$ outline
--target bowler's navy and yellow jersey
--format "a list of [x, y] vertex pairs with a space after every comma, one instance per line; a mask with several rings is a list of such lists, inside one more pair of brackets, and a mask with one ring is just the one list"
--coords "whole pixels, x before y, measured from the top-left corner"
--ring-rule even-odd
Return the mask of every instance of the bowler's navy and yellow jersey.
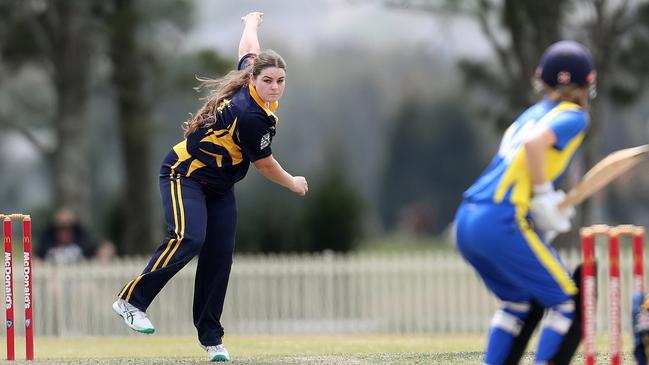
[[525, 150], [523, 146], [526, 138], [538, 128], [542, 126], [550, 128], [556, 136], [557, 142], [548, 152], [546, 156], [545, 171], [548, 181], [556, 183], [563, 173], [582, 141], [588, 122], [588, 116], [579, 105], [568, 102], [551, 102], [544, 100], [526, 110], [508, 129], [504, 135], [498, 152], [486, 170], [480, 177], [464, 194], [465, 199], [474, 202], [507, 203], [520, 206], [527, 207], [531, 199], [532, 183], [527, 164]]
[[212, 191], [225, 191], [246, 175], [250, 163], [272, 155], [271, 145], [278, 121], [275, 111], [279, 105], [276, 101], [267, 107], [256, 91], [253, 84], [249, 84], [241, 88], [229, 99], [223, 100], [217, 108], [215, 115], [215, 123], [197, 130], [180, 143], [176, 144], [164, 159], [161, 171], [162, 176], [178, 175], [195, 178]]

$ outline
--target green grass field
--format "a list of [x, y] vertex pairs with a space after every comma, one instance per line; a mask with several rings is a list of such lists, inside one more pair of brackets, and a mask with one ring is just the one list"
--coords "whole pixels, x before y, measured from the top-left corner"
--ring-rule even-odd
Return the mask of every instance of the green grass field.
[[[480, 363], [484, 344], [484, 336], [451, 335], [447, 336], [432, 336], [229, 336], [224, 340], [233, 358], [232, 364], [394, 364], [433, 364], [464, 365]], [[36, 338], [36, 364], [98, 364], [102, 365], [171, 364], [207, 364], [204, 352], [193, 337], [133, 336], [122, 337]], [[20, 338], [16, 344], [17, 363], [24, 363], [24, 343]], [[634, 364], [631, 354], [626, 353], [622, 364]], [[607, 356], [603, 353], [598, 357], [599, 363], [607, 363]], [[583, 359], [577, 354], [572, 364], [583, 364]], [[528, 355], [521, 364], [532, 364], [532, 358]], [[606, 345], [603, 338], [598, 348], [604, 349]], [[628, 350], [629, 339], [625, 339]], [[2, 359], [6, 358], [3, 350]]]

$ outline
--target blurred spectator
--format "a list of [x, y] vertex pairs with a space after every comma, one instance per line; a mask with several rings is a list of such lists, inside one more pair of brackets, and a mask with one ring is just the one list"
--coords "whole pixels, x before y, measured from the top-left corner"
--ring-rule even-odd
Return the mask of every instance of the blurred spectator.
[[116, 248], [114, 244], [110, 241], [104, 240], [99, 246], [96, 251], [94, 258], [98, 261], [102, 262], [106, 262], [110, 260], [115, 257], [116, 253]]
[[417, 237], [424, 237], [433, 235], [437, 229], [436, 214], [435, 208], [431, 204], [422, 202], [407, 204], [400, 212], [399, 221], [399, 231], [411, 234]]
[[102, 242], [101, 246], [92, 236], [85, 227], [84, 228], [69, 209], [63, 208], [58, 210], [55, 214], [53, 222], [42, 232], [36, 252], [36, 256], [47, 261], [64, 264], [95, 258], [105, 261], [113, 257], [115, 252], [114, 245], [108, 241]]

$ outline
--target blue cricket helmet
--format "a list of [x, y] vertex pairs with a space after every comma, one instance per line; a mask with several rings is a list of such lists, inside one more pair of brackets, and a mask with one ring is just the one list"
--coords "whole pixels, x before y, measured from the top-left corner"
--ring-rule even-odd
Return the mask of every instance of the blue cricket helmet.
[[574, 84], [578, 86], [587, 86], [594, 82], [596, 75], [592, 56], [588, 49], [580, 43], [568, 40], [564, 40], [555, 43], [546, 49], [541, 58], [536, 74], [544, 83], [553, 88], [562, 85]]

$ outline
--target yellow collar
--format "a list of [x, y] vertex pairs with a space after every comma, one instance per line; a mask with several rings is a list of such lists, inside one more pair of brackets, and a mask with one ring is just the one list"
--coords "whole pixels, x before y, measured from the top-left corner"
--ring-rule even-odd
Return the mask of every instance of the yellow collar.
[[268, 107], [266, 104], [259, 96], [253, 83], [249, 83], [249, 92], [251, 96], [260, 107], [266, 112], [268, 116], [273, 116], [278, 122], [279, 118], [274, 113], [278, 107], [279, 103], [277, 101], [270, 103]]
[[578, 104], [573, 102], [567, 101], [558, 101], [560, 102], [556, 105], [558, 106], [561, 105], [566, 108], [575, 109], [584, 109]]

